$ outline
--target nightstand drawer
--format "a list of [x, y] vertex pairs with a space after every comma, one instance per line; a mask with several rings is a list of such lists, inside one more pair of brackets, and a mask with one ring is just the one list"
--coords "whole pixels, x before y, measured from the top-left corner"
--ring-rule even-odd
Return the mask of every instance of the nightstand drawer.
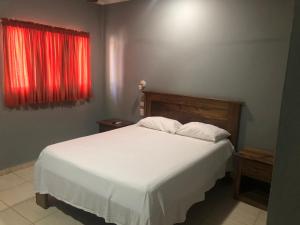
[[260, 180], [266, 182], [271, 182], [272, 174], [272, 166], [270, 165], [255, 161], [246, 159], [242, 159], [242, 161], [241, 163], [243, 164], [242, 169], [242, 175], [243, 175]]

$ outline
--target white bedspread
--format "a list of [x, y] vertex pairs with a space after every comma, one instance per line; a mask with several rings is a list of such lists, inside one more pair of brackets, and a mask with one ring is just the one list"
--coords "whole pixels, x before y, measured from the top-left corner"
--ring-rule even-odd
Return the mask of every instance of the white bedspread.
[[35, 166], [35, 191], [44, 194], [49, 194], [74, 206], [102, 217], [108, 222], [120, 225], [170, 225], [184, 221], [187, 211], [194, 203], [204, 200], [205, 192], [212, 188], [217, 180], [225, 175], [227, 161], [231, 156], [233, 149], [231, 144], [227, 139], [217, 143], [213, 143], [144, 128], [134, 125], [107, 132], [64, 142], [49, 146], [43, 150]]

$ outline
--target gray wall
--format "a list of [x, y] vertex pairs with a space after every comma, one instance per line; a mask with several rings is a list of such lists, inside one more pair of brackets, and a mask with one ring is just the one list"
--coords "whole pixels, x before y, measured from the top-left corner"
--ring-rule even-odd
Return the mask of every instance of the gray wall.
[[195, 96], [205, 96], [241, 100], [246, 103], [243, 112], [241, 128], [240, 145], [256, 146], [275, 150], [281, 100], [286, 67], [293, 12], [293, 0], [232, 0], [228, 1], [214, 0], [134, 0], [127, 3], [112, 5], [105, 8], [106, 73], [106, 100], [107, 112], [112, 115], [132, 119], [137, 119], [137, 83], [144, 78], [148, 83], [148, 90], [167, 92]]
[[293, 29], [288, 65], [286, 82], [284, 90], [279, 131], [278, 146], [278, 150], [276, 154], [276, 160], [274, 170], [269, 211], [268, 225], [279, 225], [286, 224], [295, 225], [300, 223], [300, 172], [299, 168], [300, 162], [300, 145], [299, 147], [300, 134], [299, 130], [300, 124], [300, 90], [299, 86], [300, 82], [300, 66], [299, 62], [300, 56], [300, 4], [298, 1], [296, 7], [296, 12]]
[[[80, 105], [72, 106], [49, 107], [35, 110], [34, 109], [22, 110], [10, 110], [5, 107], [2, 101], [3, 97], [3, 87], [0, 91], [0, 163], [0, 169], [36, 159], [41, 150], [46, 146], [53, 143], [64, 140], [94, 133], [98, 130], [95, 121], [103, 116], [104, 72], [103, 61], [104, 63], [103, 54], [104, 50], [103, 45], [103, 13], [100, 7], [93, 4], [89, 4], [84, 0], [16, 0], [0, 0], [0, 17], [5, 17], [31, 21], [57, 26], [87, 31], [91, 33], [92, 59], [92, 73], [94, 97], [91, 102]], [[3, 70], [3, 63], [2, 54], [0, 54], [0, 79], [2, 82]]]

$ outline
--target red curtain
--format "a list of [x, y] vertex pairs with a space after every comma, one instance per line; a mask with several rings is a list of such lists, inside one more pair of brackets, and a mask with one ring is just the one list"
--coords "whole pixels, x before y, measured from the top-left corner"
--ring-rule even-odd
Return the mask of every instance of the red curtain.
[[73, 102], [79, 100], [85, 100], [90, 98], [91, 94], [90, 59], [90, 42], [88, 33], [74, 31], [27, 22], [4, 19], [2, 19], [3, 31], [4, 71], [4, 90], [5, 102], [8, 107], [16, 107], [28, 105], [44, 104], [64, 102]]

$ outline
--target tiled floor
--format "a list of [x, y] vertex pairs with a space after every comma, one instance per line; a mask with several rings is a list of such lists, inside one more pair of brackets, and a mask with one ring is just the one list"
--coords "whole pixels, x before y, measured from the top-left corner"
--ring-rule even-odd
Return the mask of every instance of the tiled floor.
[[[0, 176], [0, 225], [106, 225], [103, 219], [69, 206], [60, 202], [56, 202], [54, 207], [44, 210], [35, 204], [33, 185], [33, 169], [30, 167], [4, 176]], [[251, 206], [244, 203], [235, 201], [232, 197], [232, 184], [226, 180], [218, 183], [214, 189], [207, 193], [206, 200], [203, 202], [195, 205], [189, 210], [186, 222], [179, 225], [266, 225], [266, 221], [267, 213], [264, 211]]]

